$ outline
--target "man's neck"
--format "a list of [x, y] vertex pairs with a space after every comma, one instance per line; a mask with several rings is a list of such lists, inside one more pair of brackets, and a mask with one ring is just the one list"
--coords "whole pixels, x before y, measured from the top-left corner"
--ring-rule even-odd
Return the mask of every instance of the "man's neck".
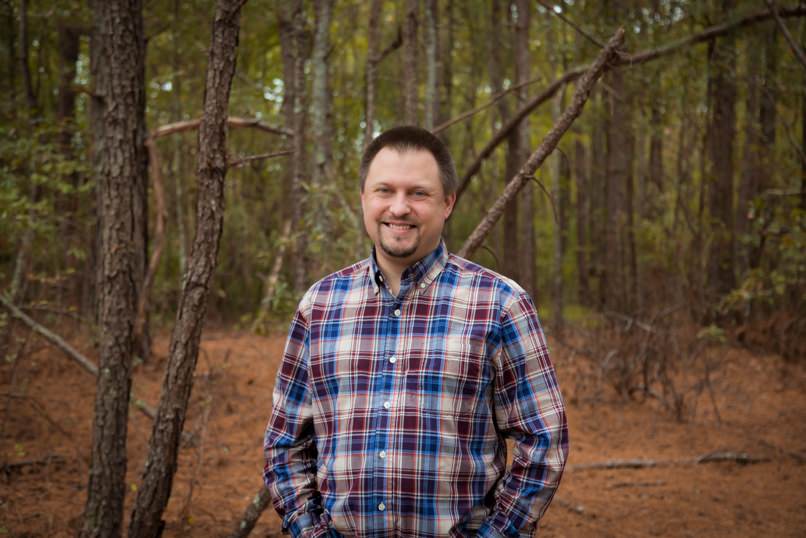
[[381, 255], [377, 255], [376, 259], [378, 266], [389, 289], [396, 297], [399, 292], [402, 274], [410, 264], [396, 264]]

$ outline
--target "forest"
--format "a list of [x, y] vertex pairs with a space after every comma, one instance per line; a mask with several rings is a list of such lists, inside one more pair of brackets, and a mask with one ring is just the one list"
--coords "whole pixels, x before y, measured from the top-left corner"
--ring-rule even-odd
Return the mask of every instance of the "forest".
[[451, 149], [460, 179], [457, 203], [443, 234], [448, 249], [519, 282], [536, 301], [569, 412], [572, 459], [539, 534], [549, 536], [802, 536], [806, 529], [806, 191], [806, 4], [801, 0], [251, 0], [2, 0], [0, 8], [0, 417], [0, 536], [280, 536], [280, 522], [261, 483], [261, 441], [289, 323], [302, 294], [319, 278], [370, 255], [357, 184], [361, 152], [375, 135], [394, 125], [419, 125], [438, 135]]

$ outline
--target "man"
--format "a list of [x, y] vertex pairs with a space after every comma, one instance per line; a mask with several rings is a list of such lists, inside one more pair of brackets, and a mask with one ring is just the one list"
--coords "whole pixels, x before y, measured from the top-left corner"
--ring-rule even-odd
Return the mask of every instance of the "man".
[[[332, 536], [491, 537], [532, 535], [559, 484], [568, 451], [567, 424], [562, 400], [532, 299], [514, 282], [447, 252], [440, 235], [454, 205], [457, 180], [453, 162], [445, 145], [430, 132], [414, 127], [398, 127], [382, 133], [367, 147], [361, 162], [361, 201], [365, 228], [374, 245], [371, 257], [321, 279], [303, 296], [293, 321], [273, 395], [273, 411], [265, 434], [265, 481], [285, 528], [295, 536]], [[509, 471], [506, 467], [506, 438], [514, 441], [514, 456]]]

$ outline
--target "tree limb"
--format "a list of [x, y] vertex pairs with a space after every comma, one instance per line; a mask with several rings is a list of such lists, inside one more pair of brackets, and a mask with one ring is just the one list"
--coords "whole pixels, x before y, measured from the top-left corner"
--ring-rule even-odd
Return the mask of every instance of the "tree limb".
[[[519, 125], [522, 120], [542, 104], [552, 98], [561, 87], [579, 78], [586, 71], [587, 65], [570, 70], [548, 86], [543, 92], [533, 98], [512, 116], [509, 121], [498, 130], [484, 147], [462, 176], [457, 194], [457, 203], [472, 178], [480, 169], [482, 164], [507, 137], [511, 131]], [[648, 62], [679, 51], [689, 46], [709, 41], [738, 29], [768, 20], [773, 16], [769, 11], [761, 11], [730, 22], [710, 27], [702, 32], [673, 42], [654, 49], [650, 49], [631, 55], [620, 53], [617, 59], [612, 62], [609, 68], [620, 66], [628, 67]], [[784, 18], [789, 17], [801, 17], [806, 15], [806, 6], [780, 10], [779, 15]]]
[[[269, 125], [255, 118], [227, 117], [227, 126], [235, 128], [244, 128], [251, 127], [269, 133], [289, 137], [294, 136], [291, 132], [285, 129]], [[158, 127], [152, 131], [149, 137], [151, 139], [155, 139], [175, 133], [198, 129], [201, 122], [201, 117], [196, 119], [181, 121], [168, 124]]]
[[779, 15], [777, 7], [773, 0], [766, 0], [766, 3], [774, 17], [776, 23], [782, 32], [793, 53], [804, 68], [806, 70], [806, 57], [802, 49], [797, 45], [788, 29], [784, 24]]
[[481, 243], [502, 214], [508, 202], [517, 194], [555, 148], [565, 132], [580, 114], [594, 84], [604, 72], [608, 64], [616, 58], [617, 49], [624, 41], [624, 29], [619, 28], [590, 68], [585, 72], [576, 88], [571, 104], [565, 111], [537, 149], [529, 158], [515, 177], [510, 180], [501, 196], [495, 202], [487, 214], [463, 245], [458, 254], [463, 257], [469, 257]]

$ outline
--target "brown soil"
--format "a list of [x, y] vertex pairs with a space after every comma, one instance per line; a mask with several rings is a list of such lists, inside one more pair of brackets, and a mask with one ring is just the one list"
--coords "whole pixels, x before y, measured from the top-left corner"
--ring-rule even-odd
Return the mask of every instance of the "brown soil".
[[[556, 344], [553, 355], [569, 406], [572, 451], [562, 485], [542, 524], [542, 536], [805, 536], [806, 520], [806, 368], [771, 356], [758, 356], [732, 347], [711, 350], [719, 366], [713, 377], [715, 407], [706, 392], [689, 402], [692, 418], [681, 424], [655, 403], [620, 400], [579, 361]], [[186, 431], [193, 434], [180, 452], [180, 464], [168, 510], [165, 536], [218, 536], [227, 535], [261, 485], [263, 431], [271, 406], [271, 389], [285, 336], [261, 337], [227, 331], [208, 331], [203, 339]], [[74, 536], [80, 525], [87, 484], [94, 380], [57, 350], [32, 341], [28, 347], [43, 346], [12, 364], [4, 361], [0, 367], [0, 536]], [[672, 465], [643, 469], [574, 470], [573, 465], [619, 459], [690, 460], [715, 451], [741, 453], [767, 461], [751, 464], [728, 462]], [[169, 338], [165, 334], [155, 343], [156, 359], [135, 369], [134, 391], [144, 399], [156, 405]], [[136, 490], [151, 429], [149, 418], [132, 408], [130, 421], [128, 482], [132, 491]], [[269, 508], [257, 526], [253, 536], [279, 536], [279, 518]], [[94, 358], [94, 352], [85, 345], [82, 351]]]

